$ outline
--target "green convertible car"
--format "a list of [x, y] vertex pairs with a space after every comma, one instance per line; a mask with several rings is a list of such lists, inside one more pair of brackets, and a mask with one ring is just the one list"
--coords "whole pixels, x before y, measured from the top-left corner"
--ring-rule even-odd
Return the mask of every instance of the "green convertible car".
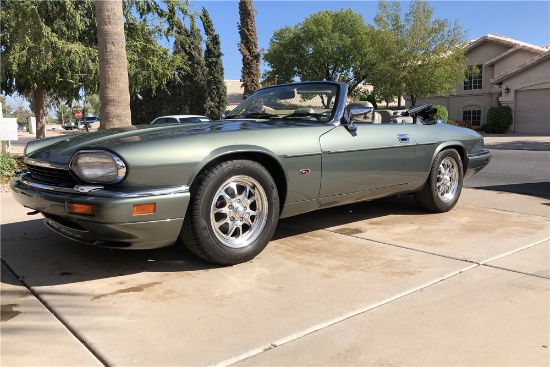
[[460, 196], [463, 180], [485, 167], [491, 159], [490, 153], [483, 149], [483, 138], [475, 131], [447, 124], [432, 118], [435, 110], [429, 106], [419, 106], [384, 121], [368, 102], [349, 102], [347, 83], [326, 81], [297, 83], [269, 87], [256, 91], [221, 121], [184, 124], [140, 125], [28, 142], [25, 151], [26, 170], [12, 184], [13, 193], [20, 204], [44, 215], [46, 225], [56, 232], [73, 240], [94, 245], [115, 248], [142, 249], [172, 245], [179, 237], [198, 257], [223, 265], [237, 264], [252, 259], [265, 248], [275, 231], [278, 219], [324, 208], [404, 193], [413, 193], [420, 207], [432, 212], [444, 212], [453, 208]]

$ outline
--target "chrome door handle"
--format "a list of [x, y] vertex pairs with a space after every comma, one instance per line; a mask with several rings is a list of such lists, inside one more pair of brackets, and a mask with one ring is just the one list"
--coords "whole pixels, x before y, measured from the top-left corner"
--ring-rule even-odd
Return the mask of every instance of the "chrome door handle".
[[410, 141], [409, 136], [408, 134], [397, 134], [397, 136], [400, 142], [403, 143], [408, 143]]

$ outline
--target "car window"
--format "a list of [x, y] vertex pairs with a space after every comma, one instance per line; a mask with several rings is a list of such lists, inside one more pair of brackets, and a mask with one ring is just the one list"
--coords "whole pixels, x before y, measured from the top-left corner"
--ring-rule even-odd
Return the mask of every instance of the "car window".
[[161, 124], [166, 123], [166, 118], [158, 118], [152, 122], [154, 123], [152, 124]]
[[182, 123], [187, 123], [204, 122], [211, 121], [211, 119], [204, 117], [185, 117], [183, 118], [179, 118], [179, 122]]

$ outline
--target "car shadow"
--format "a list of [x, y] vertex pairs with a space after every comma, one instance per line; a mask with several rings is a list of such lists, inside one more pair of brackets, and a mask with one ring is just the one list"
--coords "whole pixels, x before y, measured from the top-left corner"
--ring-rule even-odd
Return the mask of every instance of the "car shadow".
[[550, 182], [537, 182], [535, 183], [530, 183], [508, 184], [504, 185], [482, 186], [475, 186], [476, 189], [504, 192], [512, 193], [536, 197], [544, 199], [550, 199]]
[[[200, 259], [191, 253], [180, 240], [173, 246], [158, 249], [133, 251], [95, 247], [77, 243], [54, 233], [45, 226], [41, 218], [27, 221], [1, 225], [2, 239], [2, 262], [29, 287], [49, 286], [74, 283], [125, 276], [140, 273], [187, 273], [203, 271], [222, 271], [226, 268]], [[415, 215], [421, 213], [430, 214], [420, 210], [416, 205], [412, 196], [408, 195], [343, 206], [321, 210], [280, 220], [272, 240], [279, 240], [329, 227], [392, 215]], [[9, 282], [10, 278], [1, 280]], [[247, 266], [244, 264], [235, 266]]]
[[487, 144], [483, 147], [490, 150], [515, 150], [538, 151], [550, 151], [550, 142], [540, 141], [512, 141], [508, 142], [496, 143]]

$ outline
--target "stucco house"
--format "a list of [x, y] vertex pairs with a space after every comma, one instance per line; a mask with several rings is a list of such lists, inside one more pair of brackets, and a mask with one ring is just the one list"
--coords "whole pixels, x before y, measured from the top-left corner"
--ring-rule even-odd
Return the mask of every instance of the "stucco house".
[[468, 75], [463, 84], [457, 85], [456, 95], [446, 96], [435, 96], [427, 98], [419, 98], [416, 103], [439, 104], [448, 108], [450, 120], [471, 121], [474, 126], [480, 127], [485, 123], [488, 109], [500, 103], [512, 107], [514, 122], [511, 128], [513, 132], [544, 134], [550, 135], [550, 48], [537, 46], [529, 44], [498, 35], [489, 34], [472, 41], [467, 44], [466, 56], [468, 65], [476, 65], [481, 72], [476, 75]]
[[228, 104], [227, 106], [227, 110], [230, 111], [236, 107], [243, 101], [243, 97], [244, 89], [240, 80], [224, 80], [226, 86], [227, 92], [227, 100]]

